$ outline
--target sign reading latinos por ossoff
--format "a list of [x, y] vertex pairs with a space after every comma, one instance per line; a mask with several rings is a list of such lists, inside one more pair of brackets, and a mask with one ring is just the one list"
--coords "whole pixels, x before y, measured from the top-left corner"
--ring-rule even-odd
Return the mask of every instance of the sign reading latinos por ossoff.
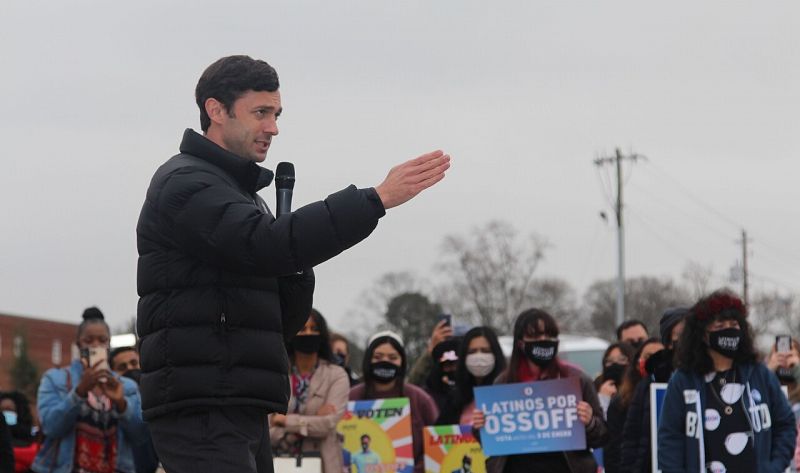
[[412, 473], [414, 464], [409, 398], [392, 398], [390, 399], [354, 401], [348, 402], [347, 410], [337, 426], [337, 430], [344, 438], [343, 443], [345, 466], [352, 473]]
[[575, 450], [582, 450], [586, 448], [585, 427], [579, 420], [577, 414], [577, 403], [582, 400], [579, 379], [574, 377], [553, 380], [490, 386], [474, 388], [476, 407], [485, 413], [485, 424], [481, 431], [481, 441], [484, 453], [488, 456]]
[[473, 435], [470, 425], [442, 425], [424, 427], [425, 473], [486, 473], [485, 463], [486, 459], [480, 444]]

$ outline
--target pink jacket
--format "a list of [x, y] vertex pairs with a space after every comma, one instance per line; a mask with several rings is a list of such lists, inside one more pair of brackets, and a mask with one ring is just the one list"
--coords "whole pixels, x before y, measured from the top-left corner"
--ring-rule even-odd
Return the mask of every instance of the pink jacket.
[[[293, 413], [296, 405], [296, 400], [293, 395], [289, 403], [285, 427], [270, 426], [270, 438], [273, 445], [277, 444], [286, 433], [298, 434], [305, 437], [302, 446], [303, 452], [318, 452], [321, 457], [324, 473], [340, 473], [343, 467], [342, 446], [337, 438], [336, 425], [345, 412], [350, 388], [346, 370], [321, 359], [311, 379], [306, 403], [297, 415]], [[337, 407], [336, 413], [324, 416], [314, 415], [325, 404], [331, 404]]]

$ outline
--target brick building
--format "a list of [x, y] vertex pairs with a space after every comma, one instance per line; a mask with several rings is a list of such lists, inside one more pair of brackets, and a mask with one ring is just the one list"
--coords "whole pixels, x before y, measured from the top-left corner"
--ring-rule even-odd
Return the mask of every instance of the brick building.
[[11, 390], [15, 388], [11, 375], [11, 369], [20, 353], [21, 347], [25, 344], [28, 356], [36, 366], [39, 376], [51, 367], [60, 366], [66, 366], [73, 358], [77, 358], [78, 354], [74, 342], [76, 338], [78, 325], [34, 318], [0, 314], [0, 390]]

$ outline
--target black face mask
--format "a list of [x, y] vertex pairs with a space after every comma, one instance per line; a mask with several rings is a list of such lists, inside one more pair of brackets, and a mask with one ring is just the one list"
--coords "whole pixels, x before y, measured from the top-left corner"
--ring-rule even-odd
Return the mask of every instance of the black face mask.
[[138, 369], [131, 369], [121, 374], [121, 376], [127, 377], [127, 378], [131, 379], [137, 383], [137, 385], [140, 384], [141, 371]]
[[619, 363], [614, 363], [604, 368], [603, 375], [602, 377], [604, 381], [613, 380], [618, 387], [621, 384], [623, 375], [628, 365], [617, 364]]
[[333, 362], [337, 365], [344, 368], [346, 364], [346, 356], [338, 352], [333, 354]]
[[641, 339], [637, 340], [629, 341], [628, 344], [633, 347], [635, 351], [638, 351], [644, 343], [646, 339]]
[[297, 336], [291, 341], [294, 351], [306, 354], [311, 354], [318, 353], [321, 345], [321, 335], [303, 335], [301, 336]]
[[775, 372], [781, 384], [784, 385], [791, 384], [796, 382], [796, 380], [793, 373], [793, 369], [784, 367], [778, 367]]
[[673, 351], [670, 349], [664, 349], [651, 355], [645, 363], [645, 369], [647, 372], [655, 382], [664, 383], [668, 382], [672, 374], [673, 370], [672, 362], [673, 356]]
[[709, 347], [727, 358], [734, 358], [738, 350], [741, 340], [741, 330], [737, 328], [730, 328], [711, 332], [709, 332]]
[[541, 367], [547, 366], [556, 356], [558, 351], [558, 340], [539, 340], [538, 341], [526, 342], [524, 344], [524, 349], [526, 357], [535, 364]]
[[387, 383], [396, 379], [400, 372], [400, 367], [388, 361], [372, 362], [370, 366], [370, 371], [372, 378], [381, 383]]

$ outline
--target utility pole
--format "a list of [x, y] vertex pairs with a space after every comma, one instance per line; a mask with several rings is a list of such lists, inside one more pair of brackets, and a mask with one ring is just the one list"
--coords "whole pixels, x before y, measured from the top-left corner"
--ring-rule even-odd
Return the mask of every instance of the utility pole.
[[615, 209], [617, 223], [618, 263], [617, 286], [616, 321], [618, 327], [622, 323], [625, 317], [624, 306], [625, 282], [625, 260], [624, 256], [625, 252], [624, 238], [623, 201], [622, 160], [629, 160], [633, 162], [644, 157], [636, 154], [624, 155], [618, 147], [613, 157], [602, 157], [594, 160], [595, 165], [601, 167], [607, 164], [616, 166], [616, 184], [617, 191]]
[[746, 230], [742, 229], [742, 241], [741, 239], [743, 255], [742, 256], [742, 269], [743, 291], [743, 300], [746, 306], [748, 303], [748, 291], [749, 287], [748, 280], [748, 252], [747, 247], [748, 239], [747, 235]]

